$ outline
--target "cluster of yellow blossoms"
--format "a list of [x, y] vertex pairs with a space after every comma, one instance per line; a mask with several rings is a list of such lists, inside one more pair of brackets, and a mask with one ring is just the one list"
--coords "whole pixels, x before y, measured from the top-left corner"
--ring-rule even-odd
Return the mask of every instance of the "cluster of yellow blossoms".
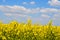
[[0, 22], [0, 40], [60, 40], [60, 26], [53, 26], [51, 20], [47, 25], [33, 24], [31, 23], [31, 19], [30, 21], [29, 19], [27, 23], [19, 23], [15, 21], [12, 22], [8, 24], [4, 24]]

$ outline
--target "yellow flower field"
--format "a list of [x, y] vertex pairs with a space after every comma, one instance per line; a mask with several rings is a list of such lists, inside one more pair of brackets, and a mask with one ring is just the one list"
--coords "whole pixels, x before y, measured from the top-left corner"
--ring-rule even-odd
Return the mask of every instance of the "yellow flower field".
[[7, 24], [4, 24], [0, 22], [0, 40], [60, 40], [60, 26], [53, 26], [51, 21], [47, 24], [46, 25], [34, 24], [31, 23], [31, 19], [30, 21], [29, 19], [27, 23], [19, 23], [15, 21], [12, 22]]

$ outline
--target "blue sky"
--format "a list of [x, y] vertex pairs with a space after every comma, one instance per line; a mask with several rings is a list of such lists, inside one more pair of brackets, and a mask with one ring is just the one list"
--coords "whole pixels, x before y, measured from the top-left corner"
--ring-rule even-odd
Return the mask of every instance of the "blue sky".
[[48, 23], [49, 20], [53, 20], [53, 24], [56, 25], [60, 25], [60, 1], [58, 0], [0, 0], [0, 20], [1, 20], [5, 23], [7, 23], [13, 20], [17, 20], [19, 22], [26, 22], [28, 20], [26, 19], [31, 19], [33, 23], [38, 22], [42, 24], [44, 24]]

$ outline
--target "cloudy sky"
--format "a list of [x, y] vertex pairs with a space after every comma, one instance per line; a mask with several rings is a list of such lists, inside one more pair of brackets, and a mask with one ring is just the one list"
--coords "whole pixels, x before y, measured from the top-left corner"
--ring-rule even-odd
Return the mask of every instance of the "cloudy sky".
[[5, 23], [7, 23], [13, 20], [17, 20], [19, 22], [23, 22], [21, 21], [26, 22], [28, 20], [26, 19], [30, 19], [34, 22], [32, 23], [38, 22], [42, 24], [44, 24], [48, 23], [49, 20], [53, 20], [53, 24], [56, 25], [60, 25], [60, 0], [0, 0], [0, 20], [1, 20]]

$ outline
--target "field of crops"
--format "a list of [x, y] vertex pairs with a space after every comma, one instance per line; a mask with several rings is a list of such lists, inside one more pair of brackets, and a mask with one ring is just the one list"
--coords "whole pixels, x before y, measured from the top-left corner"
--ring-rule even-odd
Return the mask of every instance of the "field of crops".
[[52, 21], [51, 21], [47, 24], [46, 25], [34, 24], [31, 23], [31, 19], [30, 21], [29, 19], [27, 23], [19, 23], [15, 21], [14, 21], [10, 23], [6, 24], [0, 22], [0, 40], [60, 40], [60, 27], [58, 26], [54, 26], [52, 25]]

